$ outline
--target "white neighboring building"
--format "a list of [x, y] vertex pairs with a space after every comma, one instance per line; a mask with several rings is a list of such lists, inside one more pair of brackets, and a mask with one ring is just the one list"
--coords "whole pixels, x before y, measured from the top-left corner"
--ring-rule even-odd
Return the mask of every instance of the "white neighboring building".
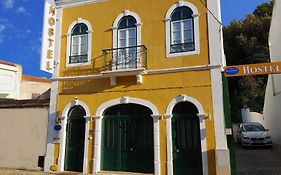
[[51, 86], [51, 81], [46, 78], [30, 76], [28, 75], [22, 74], [22, 66], [20, 65], [3, 61], [0, 60], [0, 99], [10, 99], [23, 100], [40, 98], [41, 99], [49, 99], [49, 94], [51, 93], [47, 90], [49, 90]]
[[19, 99], [20, 93], [20, 85], [22, 73], [22, 67], [19, 65], [0, 60], [0, 98]]
[[[281, 77], [280, 73], [275, 75], [269, 75], [268, 80], [265, 96], [264, 109], [264, 119], [265, 119], [264, 123], [265, 127], [269, 129], [271, 133], [273, 141], [273, 143], [276, 143], [281, 145], [281, 126], [280, 128], [281, 120]], [[270, 29], [269, 38], [270, 54], [271, 62], [281, 62], [281, 21], [281, 1], [277, 0], [275, 2], [275, 3], [273, 11], [272, 20]]]

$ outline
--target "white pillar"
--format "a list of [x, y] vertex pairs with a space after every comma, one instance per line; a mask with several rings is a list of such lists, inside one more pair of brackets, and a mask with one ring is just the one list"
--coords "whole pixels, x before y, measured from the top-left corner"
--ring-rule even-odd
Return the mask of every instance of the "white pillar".
[[84, 140], [85, 138], [84, 143], [84, 154], [83, 169], [83, 173], [86, 174], [87, 174], [88, 160], [88, 147], [90, 138], [89, 133], [90, 126], [91, 116], [84, 116], [85, 120], [86, 120], [85, 123], [85, 136]]
[[102, 116], [96, 116], [94, 117], [95, 121], [95, 125], [94, 140], [94, 148], [93, 165], [93, 173], [96, 173], [100, 171], [101, 152], [101, 140], [102, 124]]
[[159, 133], [160, 135], [159, 120], [160, 120], [162, 116], [160, 115], [151, 115], [151, 116], [153, 119], [153, 130], [154, 134], [153, 132], [154, 142], [154, 175], [160, 175], [161, 164], [160, 163], [160, 142]]

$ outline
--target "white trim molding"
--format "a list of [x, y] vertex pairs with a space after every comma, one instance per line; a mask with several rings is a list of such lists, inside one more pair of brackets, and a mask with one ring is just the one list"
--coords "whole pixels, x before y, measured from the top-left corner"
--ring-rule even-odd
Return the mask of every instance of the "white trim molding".
[[[66, 56], [66, 67], [83, 66], [90, 65], [91, 63], [91, 58], [92, 40], [92, 27], [89, 21], [88, 21], [85, 19], [79, 18], [73, 22], [69, 27], [67, 33], [66, 37], [67, 35]], [[71, 50], [71, 33], [74, 26], [79, 23], [83, 23], [83, 24], [87, 25], [88, 29], [88, 54], [88, 58], [87, 62], [83, 63], [69, 63], [69, 58]]]
[[171, 119], [173, 116], [172, 112], [175, 105], [181, 102], [189, 102], [195, 105], [198, 110], [199, 113], [197, 114], [199, 118], [200, 124], [200, 128], [201, 148], [202, 163], [203, 169], [203, 175], [208, 175], [208, 161], [206, 136], [205, 125], [205, 121], [204, 119], [206, 115], [202, 106], [200, 102], [196, 99], [192, 97], [182, 94], [173, 99], [169, 104], [166, 110], [166, 118], [167, 146], [167, 174], [169, 175], [173, 175], [173, 151], [172, 132], [172, 121]]
[[[58, 86], [59, 82], [57, 81], [52, 81], [51, 86], [50, 104], [48, 122], [48, 130], [47, 137], [46, 150], [46, 154], [44, 162], [44, 171], [49, 171], [53, 169], [54, 171], [57, 167], [54, 164], [54, 151], [55, 153], [54, 146], [54, 131], [55, 121], [58, 116], [57, 115], [57, 104]], [[57, 8], [57, 15], [56, 17], [57, 21], [55, 37], [56, 43], [55, 42], [54, 58], [59, 58], [60, 58], [60, 54], [61, 48], [60, 49], [61, 40], [62, 20], [62, 15], [63, 11], [62, 8]], [[53, 73], [52, 78], [56, 78], [59, 77], [59, 66], [55, 66], [54, 69]], [[54, 61], [60, 62], [59, 61], [59, 60], [60, 59]]]
[[102, 121], [105, 110], [113, 106], [120, 104], [137, 104], [145, 106], [149, 108], [152, 112], [153, 121], [154, 141], [154, 174], [156, 175], [160, 175], [160, 147], [159, 126], [159, 117], [160, 115], [158, 110], [156, 106], [152, 103], [146, 100], [138, 98], [130, 97], [125, 97], [127, 96], [111, 100], [104, 103], [99, 106], [96, 112], [96, 117], [93, 118], [97, 121], [95, 121], [95, 134], [94, 148], [93, 169], [93, 173], [96, 173], [100, 171], [101, 161], [101, 157], [102, 127]]
[[61, 136], [61, 140], [59, 152], [59, 159], [58, 170], [61, 172], [65, 171], [64, 170], [65, 157], [66, 141], [66, 132], [67, 134], [66, 128], [68, 117], [69, 110], [73, 107], [79, 105], [83, 107], [86, 113], [86, 116], [83, 117], [86, 119], [85, 126], [85, 136], [84, 149], [83, 168], [83, 173], [87, 173], [88, 151], [88, 146], [89, 142], [88, 138], [89, 134], [89, 125], [90, 111], [87, 105], [83, 101], [76, 99], [66, 105], [63, 111], [61, 119], [62, 119], [61, 122], [62, 127], [61, 132], [62, 130]]
[[[189, 2], [185, 1], [179, 1], [173, 5], [167, 12], [165, 18], [166, 37], [166, 57], [175, 57], [189, 55], [193, 55], [200, 54], [200, 50], [199, 27], [199, 14], [197, 9], [196, 6]], [[194, 51], [181, 52], [177, 53], [170, 53], [171, 37], [171, 27], [170, 25], [172, 12], [177, 8], [180, 7], [185, 7], [183, 6], [190, 8], [193, 12], [194, 31], [194, 35], [195, 49]]]
[[141, 20], [138, 14], [134, 12], [127, 10], [123, 11], [121, 14], [120, 13], [117, 17], [114, 22], [112, 27], [113, 33], [113, 48], [117, 48], [118, 46], [118, 40], [117, 42], [118, 34], [118, 26], [119, 22], [123, 17], [128, 16], [132, 16], [136, 19], [137, 23], [136, 22], [137, 34], [137, 45], [141, 45], [141, 24], [142, 26]]

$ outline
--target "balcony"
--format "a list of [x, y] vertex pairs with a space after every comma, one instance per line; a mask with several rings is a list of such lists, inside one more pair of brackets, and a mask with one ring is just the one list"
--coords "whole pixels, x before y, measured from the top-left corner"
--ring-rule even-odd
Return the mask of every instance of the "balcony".
[[147, 48], [143, 45], [139, 45], [141, 46], [136, 46], [120, 48], [108, 49], [103, 50], [104, 64], [104, 66], [105, 70], [101, 73], [106, 74], [114, 79], [115, 77], [122, 76], [128, 76], [133, 75], [137, 76], [137, 82], [141, 84], [142, 80], [141, 75], [146, 73], [147, 59]]

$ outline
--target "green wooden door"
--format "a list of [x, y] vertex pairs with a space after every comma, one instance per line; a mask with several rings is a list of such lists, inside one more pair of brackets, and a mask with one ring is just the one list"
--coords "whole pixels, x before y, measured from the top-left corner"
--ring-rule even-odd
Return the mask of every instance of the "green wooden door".
[[123, 115], [107, 115], [103, 117], [102, 140], [102, 154], [101, 169], [104, 170], [119, 171], [134, 172], [153, 173], [154, 169], [153, 170], [154, 165], [153, 164], [154, 160], [153, 153], [153, 125], [152, 118], [149, 116], [133, 115], [135, 116]]
[[173, 115], [172, 120], [172, 129], [173, 151], [173, 171], [174, 175], [202, 175], [202, 165], [201, 146], [199, 118], [196, 114], [194, 115], [180, 114], [182, 115]]
[[85, 128], [85, 119], [82, 117], [78, 117], [76, 118], [72, 118], [68, 119], [67, 126], [66, 143], [65, 158], [65, 162], [64, 169], [67, 171], [71, 171], [82, 172], [83, 170], [83, 166], [84, 148]]

